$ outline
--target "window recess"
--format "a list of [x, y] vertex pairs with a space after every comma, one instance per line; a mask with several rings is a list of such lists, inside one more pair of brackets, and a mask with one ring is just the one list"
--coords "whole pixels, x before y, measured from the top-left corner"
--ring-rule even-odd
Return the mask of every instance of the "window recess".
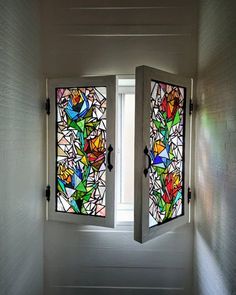
[[47, 185], [49, 189], [47, 205], [49, 219], [74, 223], [81, 225], [92, 225], [112, 227], [121, 222], [134, 222], [134, 239], [142, 243], [171, 230], [189, 221], [189, 210], [188, 189], [190, 185], [190, 125], [189, 120], [191, 80], [146, 66], [136, 67], [136, 77], [118, 77], [114, 76], [94, 77], [75, 79], [55, 79], [49, 80], [48, 87], [50, 102], [48, 111], [48, 129], [47, 134], [48, 146]]

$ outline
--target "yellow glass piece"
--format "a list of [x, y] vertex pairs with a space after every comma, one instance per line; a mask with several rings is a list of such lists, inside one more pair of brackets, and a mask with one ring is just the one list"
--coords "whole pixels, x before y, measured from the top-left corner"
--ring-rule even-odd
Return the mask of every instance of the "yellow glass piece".
[[59, 147], [58, 148], [58, 156], [67, 156], [63, 150]]
[[180, 178], [178, 174], [174, 174], [173, 176], [174, 182], [174, 184], [178, 185], [180, 182]]
[[87, 166], [88, 164], [87, 158], [84, 156], [81, 158], [81, 162], [85, 165]]
[[95, 138], [92, 140], [91, 141], [91, 149], [93, 150], [97, 150], [102, 148], [103, 146], [103, 144], [102, 135], [99, 135], [99, 136]]
[[75, 105], [83, 101], [83, 97], [81, 93], [78, 89], [73, 89], [72, 92], [72, 104]]
[[164, 144], [159, 140], [155, 142], [153, 148], [154, 154], [156, 155], [161, 153], [165, 148]]

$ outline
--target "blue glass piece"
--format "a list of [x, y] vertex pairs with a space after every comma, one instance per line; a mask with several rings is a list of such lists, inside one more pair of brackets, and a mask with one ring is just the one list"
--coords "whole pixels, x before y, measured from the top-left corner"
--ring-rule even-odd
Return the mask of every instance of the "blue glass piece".
[[165, 148], [159, 155], [160, 157], [165, 158], [169, 158], [169, 156]]
[[75, 111], [71, 110], [67, 108], [65, 110], [69, 117], [73, 120], [77, 120], [79, 117], [79, 113]]
[[166, 150], [169, 155], [170, 149], [170, 145], [168, 144], [166, 144]]
[[158, 167], [161, 168], [165, 168], [165, 167], [164, 163], [161, 163], [154, 165]]
[[156, 156], [153, 162], [153, 164], [156, 164], [163, 163], [163, 160], [160, 156]]
[[151, 160], [154, 161], [155, 155], [154, 156], [154, 151], [152, 150], [151, 149], [150, 154]]
[[83, 104], [79, 114], [80, 117], [84, 117], [88, 111], [89, 109], [89, 105], [88, 101], [85, 101]]
[[66, 193], [65, 186], [64, 183], [65, 185], [64, 181], [63, 181], [59, 178], [58, 177], [58, 182], [64, 193], [65, 191]]
[[70, 198], [69, 201], [70, 204], [76, 213], [79, 213], [79, 209], [77, 204], [73, 198]]
[[179, 191], [176, 196], [174, 202], [175, 203], [180, 199], [182, 198], [182, 191]]

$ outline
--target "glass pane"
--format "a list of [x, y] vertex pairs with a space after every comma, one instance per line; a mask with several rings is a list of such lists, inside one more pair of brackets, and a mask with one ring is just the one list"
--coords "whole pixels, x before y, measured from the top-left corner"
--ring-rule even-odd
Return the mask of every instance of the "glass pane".
[[123, 93], [118, 97], [117, 120], [117, 147], [118, 151], [117, 156], [117, 177], [117, 185], [116, 189], [117, 197], [117, 207], [116, 222], [133, 221], [134, 197], [134, 139], [135, 105], [135, 94], [129, 94]]
[[122, 188], [121, 195], [121, 203], [129, 203], [133, 204], [134, 200], [134, 142], [134, 117], [135, 111], [134, 113], [135, 103], [135, 94], [125, 94], [123, 98], [123, 102], [122, 133], [122, 151], [121, 155], [122, 159], [121, 158], [122, 164], [121, 162], [122, 168], [122, 177], [121, 184]]
[[167, 222], [184, 214], [184, 178], [184, 170], [183, 166], [184, 160], [184, 136], [185, 106], [185, 88], [156, 81], [151, 81], [151, 107], [150, 130], [150, 146], [151, 166], [149, 180], [149, 227], [155, 226]]
[[56, 186], [57, 190], [56, 199], [56, 211], [77, 214], [105, 217], [106, 171], [106, 87], [92, 87], [80, 88], [73, 87], [69, 88], [56, 88], [57, 106], [57, 164], [57, 175]]

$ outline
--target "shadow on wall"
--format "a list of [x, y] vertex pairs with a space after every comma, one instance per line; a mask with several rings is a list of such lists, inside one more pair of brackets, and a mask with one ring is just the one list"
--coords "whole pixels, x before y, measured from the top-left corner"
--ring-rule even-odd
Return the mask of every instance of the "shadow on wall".
[[[227, 131], [227, 118], [226, 113], [220, 113], [213, 110], [214, 103], [206, 108], [204, 100], [204, 95], [201, 96], [201, 106], [198, 106], [198, 112], [196, 120], [197, 132], [196, 141], [197, 145], [196, 164], [196, 203], [195, 205], [196, 217], [194, 265], [195, 275], [195, 294], [200, 295], [234, 295], [235, 267], [234, 261], [235, 253], [235, 230], [233, 224], [235, 216], [233, 204], [235, 196], [235, 186], [231, 185], [227, 173], [227, 162], [226, 155], [231, 154], [227, 150], [230, 140], [229, 134]], [[212, 99], [207, 93], [208, 103]]]
[[199, 286], [201, 286], [201, 290], [204, 290], [204, 294], [212, 295], [212, 287], [214, 290], [214, 295], [234, 295], [229, 290], [227, 282], [225, 281], [225, 277], [224, 272], [221, 265], [217, 261], [215, 258], [211, 248], [208, 245], [205, 240], [202, 236], [199, 231], [196, 231], [195, 236], [195, 250], [196, 248], [195, 255], [195, 267], [197, 266], [198, 269], [201, 268], [202, 272], [198, 272], [197, 283], [195, 287], [195, 294], [198, 295], [203, 294], [199, 290]]

